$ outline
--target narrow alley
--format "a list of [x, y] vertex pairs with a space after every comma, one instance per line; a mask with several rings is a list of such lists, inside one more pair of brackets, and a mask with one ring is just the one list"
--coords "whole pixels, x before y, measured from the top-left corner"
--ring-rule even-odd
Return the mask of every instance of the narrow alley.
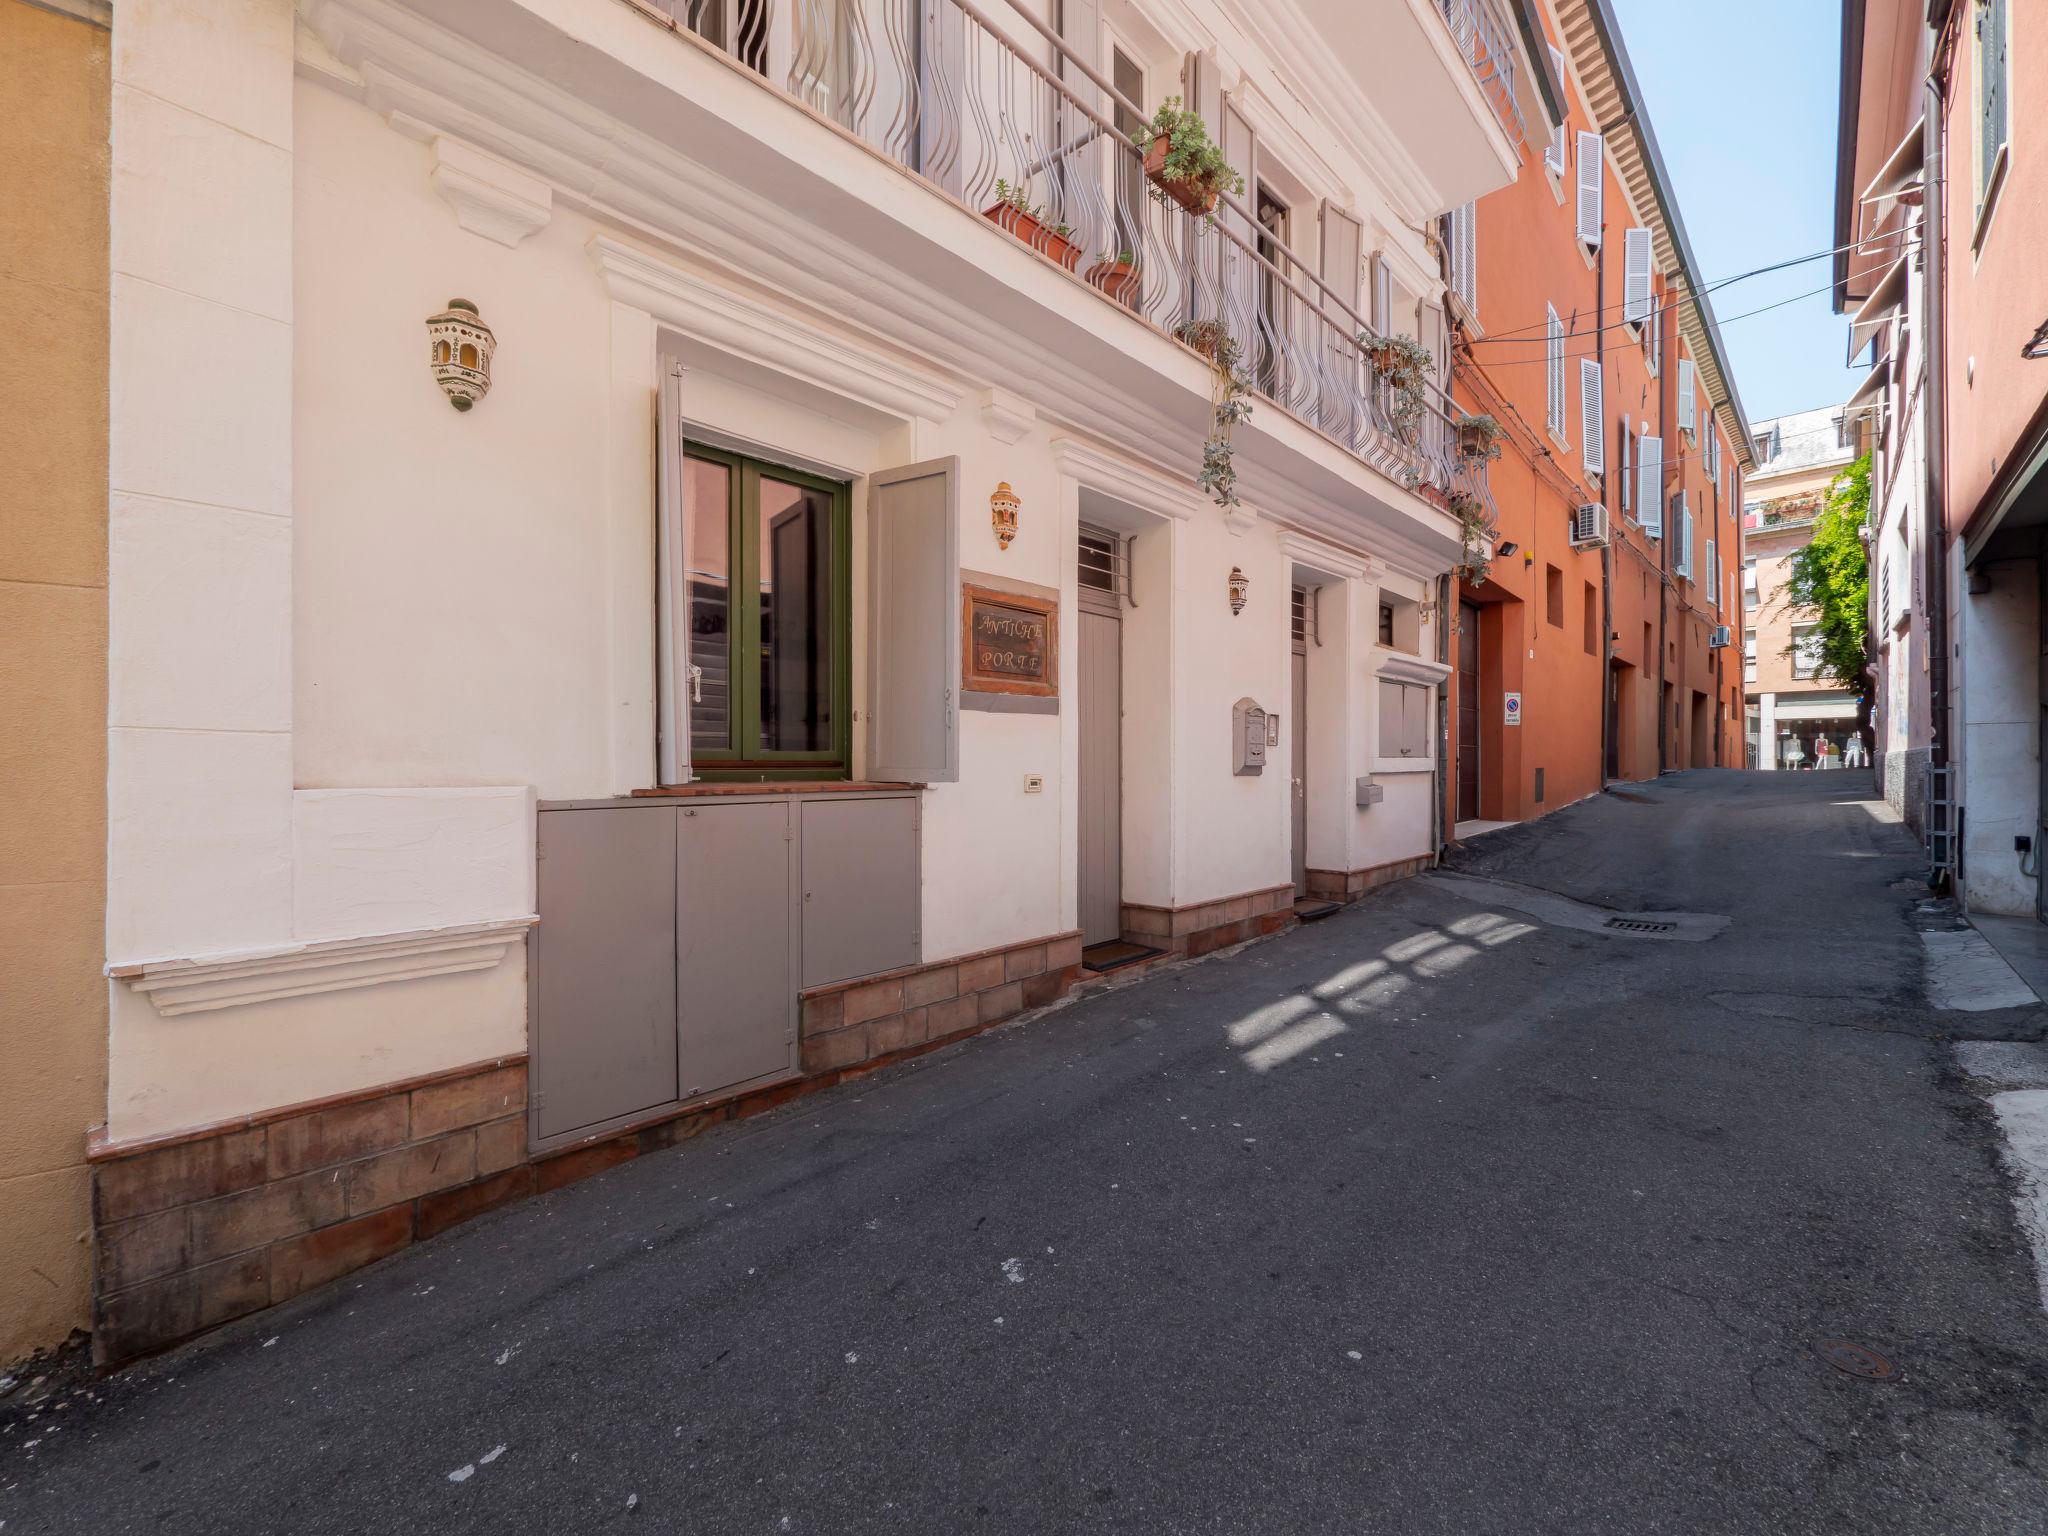
[[1936, 1012], [1923, 993], [1924, 864], [1866, 775], [1702, 771], [1629, 788], [1469, 843], [1444, 872], [1401, 883], [1288, 935], [1138, 979], [501, 1212], [181, 1350], [28, 1405], [16, 1393], [0, 1426], [0, 1531], [16, 1533], [593, 1529], [638, 1519], [675, 1531], [1588, 1532], [2048, 1532], [2048, 1321], [1990, 1109], [1958, 1065], [1952, 1037], [2040, 1041], [2039, 1006]]

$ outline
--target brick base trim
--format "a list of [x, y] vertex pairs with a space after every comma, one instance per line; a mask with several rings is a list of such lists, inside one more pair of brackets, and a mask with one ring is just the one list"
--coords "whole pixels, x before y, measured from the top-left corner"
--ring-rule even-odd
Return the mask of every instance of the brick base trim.
[[1321, 899], [1348, 903], [1356, 900], [1369, 890], [1420, 874], [1432, 867], [1434, 861], [1428, 854], [1350, 871], [1309, 869], [1306, 873], [1310, 894]]
[[90, 1146], [95, 1234], [93, 1357], [105, 1367], [130, 1361], [300, 1294], [508, 1202], [553, 1190], [641, 1155], [676, 1145], [727, 1119], [743, 1119], [958, 1040], [1065, 994], [1079, 974], [1080, 935], [1072, 932], [804, 993], [802, 1074], [730, 1096], [657, 1112], [647, 1119], [535, 1157], [527, 1150], [526, 1057], [509, 1057], [135, 1143], [111, 1144], [98, 1136]]
[[1078, 930], [803, 992], [801, 999], [801, 1060], [804, 1073], [837, 1070], [960, 1038], [1032, 1008], [1041, 1007], [1064, 995], [1078, 977], [1082, 945]]
[[1187, 906], [1169, 908], [1126, 903], [1121, 910], [1121, 924], [1124, 935], [1131, 940], [1193, 958], [1249, 939], [1273, 934], [1293, 924], [1294, 887], [1288, 884]]

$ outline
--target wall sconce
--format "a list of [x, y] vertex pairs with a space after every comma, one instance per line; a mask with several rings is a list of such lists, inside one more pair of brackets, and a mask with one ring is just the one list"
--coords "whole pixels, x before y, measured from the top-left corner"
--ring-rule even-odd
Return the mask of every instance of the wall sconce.
[[1432, 622], [1436, 613], [1436, 604], [1433, 599], [1425, 598], [1418, 604], [1418, 617], [1421, 624], [1426, 625]]
[[491, 359], [495, 348], [495, 336], [481, 320], [476, 306], [466, 299], [451, 299], [444, 310], [428, 319], [431, 370], [456, 410], [466, 411], [489, 391]]
[[1228, 576], [1229, 604], [1233, 617], [1241, 614], [1248, 600], [1249, 580], [1241, 568], [1233, 566]]
[[1005, 552], [1017, 533], [1021, 502], [1008, 482], [1000, 482], [990, 499], [991, 523], [999, 548]]

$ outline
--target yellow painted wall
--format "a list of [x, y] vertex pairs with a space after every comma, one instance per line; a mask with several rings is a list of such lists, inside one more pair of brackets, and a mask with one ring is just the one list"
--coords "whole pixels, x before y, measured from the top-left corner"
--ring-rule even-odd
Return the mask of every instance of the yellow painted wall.
[[108, 257], [110, 35], [104, 28], [18, 0], [0, 0], [0, 338], [0, 686], [0, 1090], [0, 1365], [88, 1326], [91, 1250], [85, 1132], [104, 1117], [106, 1030], [102, 967], [105, 841]]

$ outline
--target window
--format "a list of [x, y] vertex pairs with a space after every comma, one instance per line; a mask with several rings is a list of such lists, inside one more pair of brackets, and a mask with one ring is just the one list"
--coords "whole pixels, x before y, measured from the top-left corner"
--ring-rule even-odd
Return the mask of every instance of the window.
[[1591, 583], [1583, 583], [1583, 645], [1587, 655], [1598, 655], [1600, 651], [1599, 610], [1599, 600], [1596, 587]]
[[1560, 441], [1565, 441], [1565, 402], [1566, 380], [1565, 334], [1563, 323], [1554, 307], [1546, 305], [1546, 320], [1547, 428]]
[[1378, 606], [1378, 645], [1392, 649], [1395, 645], [1395, 623], [1393, 606], [1383, 600]]
[[1754, 435], [1753, 442], [1754, 455], [1760, 466], [1768, 463], [1772, 455], [1774, 432], [1762, 432]]
[[2009, 136], [2009, 0], [1976, 0], [1978, 142], [1977, 147], [1977, 210], [1980, 219], [1996, 193]]
[[[1143, 225], [1148, 204], [1142, 165], [1133, 154], [1114, 155], [1117, 208], [1115, 212], [1117, 251], [1137, 253], [1143, 250]], [[1121, 46], [1111, 45], [1112, 79], [1122, 97], [1142, 106], [1146, 103], [1144, 71]], [[1117, 129], [1135, 139], [1142, 135], [1143, 123], [1120, 100], [1112, 108]], [[1134, 301], [1134, 308], [1144, 307]]]
[[1678, 364], [1678, 423], [1682, 430], [1696, 437], [1698, 429], [1696, 391], [1696, 367], [1690, 359], [1681, 359]]
[[[1545, 151], [1545, 165], [1553, 177], [1561, 178], [1566, 168], [1567, 152], [1567, 127], [1563, 121], [1554, 126], [1550, 143]], [[1562, 88], [1566, 79], [1565, 61], [1561, 50], [1552, 45], [1549, 50], [1556, 75]]]
[[1845, 412], [1834, 417], [1833, 422], [1836, 432], [1838, 448], [1854, 451], [1857, 447], [1859, 438], [1857, 418]]
[[1546, 618], [1550, 625], [1562, 628], [1564, 624], [1564, 583], [1563, 572], [1555, 565], [1546, 565], [1545, 571], [1546, 595]]
[[1716, 539], [1710, 537], [1705, 540], [1704, 565], [1704, 584], [1710, 599], [1718, 612], [1721, 600], [1720, 593], [1721, 585], [1718, 561], [1718, 547]]
[[1586, 471], [1595, 476], [1604, 474], [1604, 405], [1603, 376], [1600, 361], [1590, 358], [1580, 359], [1583, 460]]
[[1652, 303], [1652, 281], [1653, 247], [1652, 232], [1646, 228], [1628, 228], [1624, 234], [1624, 290], [1623, 319], [1627, 323], [1641, 328], [1649, 319]]
[[1755, 607], [1759, 601], [1758, 570], [1756, 558], [1748, 558], [1742, 562], [1743, 602], [1746, 608]]
[[688, 717], [692, 761], [707, 776], [773, 777], [778, 770], [814, 777], [845, 777], [849, 763], [850, 660], [848, 496], [844, 485], [694, 444], [685, 452], [683, 482], [687, 626], [690, 666]]
[[1430, 707], [1434, 690], [1426, 685], [1383, 679], [1380, 684], [1379, 756], [1383, 758], [1408, 758], [1426, 762], [1431, 756]]
[[1663, 317], [1664, 312], [1658, 301], [1653, 285], [1651, 308], [1644, 324], [1643, 335], [1646, 369], [1653, 377], [1658, 374], [1661, 362]]
[[1468, 202], [1450, 211], [1448, 217], [1449, 249], [1453, 292], [1471, 314], [1477, 314], [1476, 261], [1476, 203]]
[[1576, 186], [1576, 225], [1579, 242], [1590, 250], [1597, 250], [1602, 241], [1604, 179], [1604, 138], [1598, 133], [1582, 131], [1577, 135], [1578, 159]]
[[1663, 513], [1662, 438], [1645, 435], [1637, 443], [1639, 479], [1636, 516], [1640, 526], [1654, 537], [1661, 537], [1663, 530]]
[[1633, 485], [1636, 478], [1635, 438], [1629, 418], [1623, 417], [1620, 422], [1618, 450], [1617, 479], [1619, 483], [1620, 510], [1626, 515], [1631, 514], [1633, 503]]
[[1810, 680], [1818, 675], [1821, 641], [1816, 624], [1794, 625], [1792, 632], [1792, 647], [1793, 675], [1795, 679]]

